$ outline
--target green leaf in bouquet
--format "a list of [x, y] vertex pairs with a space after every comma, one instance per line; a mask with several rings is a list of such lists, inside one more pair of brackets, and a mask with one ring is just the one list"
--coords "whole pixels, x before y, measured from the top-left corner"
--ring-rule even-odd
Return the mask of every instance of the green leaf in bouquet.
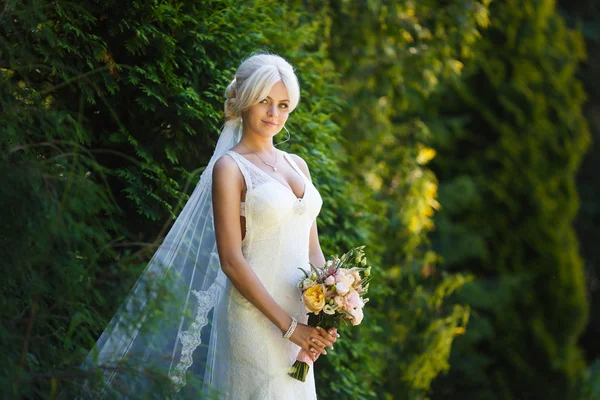
[[311, 275], [306, 270], [300, 267], [297, 268], [299, 269], [304, 273], [305, 277], [305, 279], [309, 277]]
[[353, 267], [349, 269], [350, 274], [351, 273], [356, 272], [358, 272], [356, 271], [361, 272], [366, 270], [366, 268], [358, 267]]
[[363, 288], [362, 293], [367, 293], [369, 288], [369, 283], [367, 283]]
[[321, 281], [322, 279], [321, 274], [318, 268], [314, 266], [310, 261], [309, 263], [311, 270], [316, 274], [317, 280], [317, 281]]

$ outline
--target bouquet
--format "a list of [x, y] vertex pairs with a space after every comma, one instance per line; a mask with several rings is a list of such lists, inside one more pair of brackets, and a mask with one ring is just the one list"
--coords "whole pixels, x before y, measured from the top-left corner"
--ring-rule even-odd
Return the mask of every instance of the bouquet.
[[[328, 330], [333, 327], [337, 327], [342, 324], [359, 325], [363, 319], [363, 308], [369, 299], [363, 296], [368, 292], [369, 282], [371, 278], [371, 267], [367, 265], [367, 261], [363, 250], [365, 246], [361, 246], [352, 249], [340, 257], [336, 255], [319, 268], [310, 263], [310, 272], [300, 268], [305, 275], [298, 285], [302, 293], [302, 300], [309, 313], [308, 325], [314, 327], [318, 326]], [[302, 348], [288, 374], [304, 383], [310, 365], [313, 361], [312, 357]]]

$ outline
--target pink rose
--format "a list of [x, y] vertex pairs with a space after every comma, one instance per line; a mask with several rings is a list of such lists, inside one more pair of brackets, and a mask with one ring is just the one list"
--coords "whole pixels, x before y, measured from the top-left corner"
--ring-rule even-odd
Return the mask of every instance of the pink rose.
[[345, 299], [346, 308], [349, 310], [359, 307], [362, 307], [363, 305], [362, 301], [359, 295], [356, 291], [352, 291], [346, 295], [344, 301]]
[[360, 324], [362, 321], [364, 316], [363, 311], [361, 307], [357, 307], [351, 311], [350, 312], [353, 318], [351, 322], [355, 326]]
[[330, 276], [326, 278], [324, 283], [329, 286], [333, 286], [336, 282], [335, 276], [331, 275]]
[[336, 285], [338, 283], [343, 283], [348, 286], [348, 287], [352, 285], [354, 281], [354, 277], [352, 275], [348, 275], [343, 272], [344, 271], [338, 270], [338, 271], [335, 276]]
[[355, 280], [355, 278], [353, 274], [349, 272], [345, 272], [345, 274], [348, 284], [350, 285], [354, 284]]
[[339, 307], [343, 307], [344, 303], [344, 298], [341, 296], [335, 296], [334, 299], [334, 303]]

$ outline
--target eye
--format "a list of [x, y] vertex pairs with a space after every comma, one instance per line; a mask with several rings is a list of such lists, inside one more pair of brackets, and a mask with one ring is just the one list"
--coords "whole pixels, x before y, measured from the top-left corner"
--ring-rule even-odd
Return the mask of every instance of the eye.
[[282, 103], [278, 105], [280, 106], [280, 107], [285, 109], [289, 108], [289, 105], [285, 103]]
[[259, 103], [264, 104], [268, 103], [267, 102], [267, 99], [262, 99], [264, 100], [260, 100]]

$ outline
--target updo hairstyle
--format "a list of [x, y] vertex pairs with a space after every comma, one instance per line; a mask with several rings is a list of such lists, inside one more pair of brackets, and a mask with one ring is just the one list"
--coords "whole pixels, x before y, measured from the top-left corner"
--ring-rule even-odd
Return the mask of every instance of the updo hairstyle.
[[273, 85], [281, 80], [286, 87], [290, 101], [289, 108], [290, 113], [297, 105], [300, 98], [300, 92], [298, 80], [291, 65], [280, 56], [269, 54], [255, 54], [244, 60], [238, 68], [234, 78], [226, 89], [225, 114], [226, 121], [241, 121], [242, 112], [259, 101], [267, 97]]

